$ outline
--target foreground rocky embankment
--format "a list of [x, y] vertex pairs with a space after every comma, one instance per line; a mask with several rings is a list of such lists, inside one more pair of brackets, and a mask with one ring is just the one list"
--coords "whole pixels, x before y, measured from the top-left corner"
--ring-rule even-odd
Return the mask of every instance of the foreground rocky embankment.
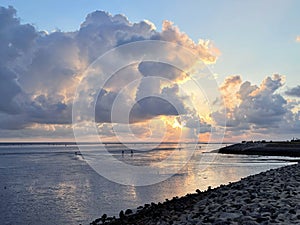
[[119, 219], [109, 218], [105, 215], [91, 223], [92, 225], [105, 224], [115, 225], [126, 224], [138, 224], [136, 225], [158, 224], [162, 225], [167, 224], [216, 224], [214, 225], [228, 224], [300, 224], [300, 163], [289, 166], [275, 169], [245, 178], [238, 182], [227, 185], [223, 185], [214, 189], [209, 189], [203, 192], [197, 190], [195, 194], [189, 194], [181, 198], [176, 197], [163, 203], [151, 203], [138, 208], [136, 213], [133, 214], [131, 210], [121, 211]]

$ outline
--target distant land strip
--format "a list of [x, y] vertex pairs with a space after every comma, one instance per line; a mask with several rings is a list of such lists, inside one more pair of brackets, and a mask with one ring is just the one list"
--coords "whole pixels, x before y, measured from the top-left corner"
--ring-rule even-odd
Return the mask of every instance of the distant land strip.
[[300, 140], [291, 140], [293, 141], [289, 141], [283, 142], [284, 141], [274, 142], [268, 142], [264, 141], [258, 142], [251, 142], [253, 141], [239, 143], [224, 147], [218, 150], [213, 151], [216, 152], [226, 154], [238, 154], [255, 155], [276, 156], [281, 156], [300, 157]]

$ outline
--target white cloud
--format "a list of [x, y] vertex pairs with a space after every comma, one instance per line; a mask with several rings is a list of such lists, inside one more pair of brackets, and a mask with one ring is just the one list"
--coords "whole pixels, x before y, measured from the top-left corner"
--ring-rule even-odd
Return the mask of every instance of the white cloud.
[[186, 34], [180, 31], [178, 27], [174, 26], [172, 22], [170, 21], [165, 20], [163, 23], [162, 31], [160, 35], [160, 39], [166, 41], [174, 42], [179, 44], [189, 49], [190, 49], [204, 61], [204, 62], [209, 63], [215, 63], [219, 52], [212, 44], [209, 40], [205, 41], [200, 39], [198, 43], [197, 44]]

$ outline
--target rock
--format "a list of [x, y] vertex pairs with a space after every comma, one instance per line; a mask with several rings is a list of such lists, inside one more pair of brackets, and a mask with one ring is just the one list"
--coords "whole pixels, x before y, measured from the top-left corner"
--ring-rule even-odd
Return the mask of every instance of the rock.
[[250, 220], [248, 221], [244, 221], [240, 224], [247, 225], [258, 225], [260, 224], [254, 221]]
[[270, 219], [267, 217], [259, 216], [256, 218], [256, 222], [261, 223], [265, 221], [268, 221]]
[[219, 217], [222, 218], [224, 218], [229, 219], [227, 218], [233, 219], [237, 218], [241, 216], [241, 214], [237, 213], [232, 213], [224, 212], [222, 213], [221, 213]]
[[296, 214], [296, 210], [294, 209], [290, 209], [289, 212], [291, 214]]
[[122, 209], [119, 214], [120, 219], [122, 220], [124, 217], [124, 211]]
[[93, 223], [96, 224], [100, 222], [101, 220], [101, 218], [96, 219]]
[[130, 209], [128, 209], [125, 211], [125, 215], [128, 215], [133, 213], [134, 212]]
[[222, 219], [218, 218], [220, 219], [218, 219], [214, 222], [211, 224], [216, 225], [230, 225], [230, 222], [226, 220]]
[[198, 189], [196, 189], [196, 193], [199, 194], [202, 192]]

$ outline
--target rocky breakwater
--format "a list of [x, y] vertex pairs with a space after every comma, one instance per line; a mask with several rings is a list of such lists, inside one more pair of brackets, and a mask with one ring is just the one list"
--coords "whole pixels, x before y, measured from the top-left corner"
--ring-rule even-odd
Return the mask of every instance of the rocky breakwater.
[[258, 155], [264, 155], [283, 156], [300, 157], [300, 142], [247, 142], [243, 143], [240, 143], [221, 148], [215, 152], [221, 153], [228, 154], [237, 154]]
[[120, 211], [120, 218], [109, 218], [105, 215], [91, 223], [92, 225], [105, 224], [117, 225], [124, 224], [148, 225], [187, 224], [216, 224], [214, 225], [228, 224], [300, 224], [300, 164], [297, 164], [289, 166], [275, 169], [245, 178], [238, 182], [227, 185], [223, 185], [214, 189], [210, 188], [204, 192], [198, 191], [194, 194], [189, 194], [181, 198], [176, 197], [163, 203], [151, 203], [137, 209], [136, 213], [133, 214], [131, 210], [127, 210], [127, 212]]

